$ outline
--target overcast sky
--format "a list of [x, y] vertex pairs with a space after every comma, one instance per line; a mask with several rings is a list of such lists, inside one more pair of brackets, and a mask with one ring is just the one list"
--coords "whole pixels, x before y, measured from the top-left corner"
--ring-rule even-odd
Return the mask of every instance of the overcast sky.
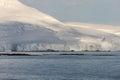
[[40, 10], [41, 11], [50, 15], [64, 22], [65, 21], [69, 22], [73, 21], [90, 23], [107, 24], [118, 25], [120, 25], [120, 0], [19, 0], [26, 4]]

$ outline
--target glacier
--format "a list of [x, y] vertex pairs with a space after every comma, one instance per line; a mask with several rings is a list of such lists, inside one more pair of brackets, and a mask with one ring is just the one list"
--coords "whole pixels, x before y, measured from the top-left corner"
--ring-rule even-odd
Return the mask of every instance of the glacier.
[[119, 51], [120, 49], [120, 26], [102, 25], [95, 24], [91, 24], [76, 22], [62, 22], [50, 16], [35, 9], [25, 5], [18, 0], [0, 0], [0, 11], [1, 9], [0, 18], [0, 50], [1, 52], [16, 51], [37, 51], [51, 49], [56, 50], [67, 51], [72, 50], [79, 51], [83, 51], [87, 50], [92, 51], [98, 50], [103, 51], [109, 50], [114, 51]]

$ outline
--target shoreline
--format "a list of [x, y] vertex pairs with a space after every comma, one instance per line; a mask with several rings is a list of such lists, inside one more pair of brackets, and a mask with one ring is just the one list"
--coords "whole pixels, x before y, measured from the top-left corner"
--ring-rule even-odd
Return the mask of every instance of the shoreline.
[[0, 56], [36, 56], [49, 55], [72, 55], [85, 56], [120, 56], [120, 52], [0, 52]]

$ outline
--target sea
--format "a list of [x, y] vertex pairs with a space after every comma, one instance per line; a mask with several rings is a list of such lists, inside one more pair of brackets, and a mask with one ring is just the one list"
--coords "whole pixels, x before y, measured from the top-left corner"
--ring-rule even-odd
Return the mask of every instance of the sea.
[[[0, 80], [120, 80], [120, 55], [88, 55], [65, 55], [51, 54], [53, 55], [48, 54], [50, 55], [28, 56], [0, 56]], [[112, 52], [112, 54], [116, 54], [115, 52]], [[119, 54], [120, 54], [118, 51], [117, 54]], [[101, 52], [104, 53], [106, 52]], [[98, 53], [100, 54], [100, 52]]]

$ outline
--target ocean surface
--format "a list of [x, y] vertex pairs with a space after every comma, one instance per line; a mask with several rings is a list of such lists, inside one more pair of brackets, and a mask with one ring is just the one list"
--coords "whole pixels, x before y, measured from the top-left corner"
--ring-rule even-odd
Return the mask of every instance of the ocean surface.
[[0, 56], [0, 80], [120, 80], [120, 56], [118, 55], [112, 56], [106, 55], [108, 56], [102, 55], [102, 56], [84, 55], [44, 55], [40, 56]]

